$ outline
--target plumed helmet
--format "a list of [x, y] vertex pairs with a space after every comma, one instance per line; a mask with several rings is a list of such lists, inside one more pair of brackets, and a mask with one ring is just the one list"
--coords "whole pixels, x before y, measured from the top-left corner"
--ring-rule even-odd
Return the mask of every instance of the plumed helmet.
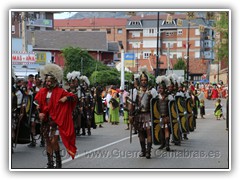
[[178, 77], [177, 81], [178, 85], [178, 87], [184, 87], [184, 77], [180, 77], [182, 76]]
[[63, 77], [63, 72], [61, 67], [55, 64], [47, 64], [41, 69], [40, 70], [40, 75], [42, 79], [45, 79], [46, 76], [50, 76], [57, 80], [59, 84], [62, 81]]
[[149, 78], [148, 79], [147, 71], [147, 67], [145, 66], [142, 67], [141, 66], [139, 70], [140, 74], [139, 79], [143, 78], [143, 77], [147, 78], [147, 82]]
[[70, 81], [76, 79], [80, 80], [80, 74], [82, 74], [78, 71], [71, 71], [73, 72], [69, 72], [67, 75], [67, 80]]
[[170, 84], [175, 85], [175, 79], [173, 75], [174, 74], [170, 74], [166, 77], [169, 79], [170, 83], [169, 85], [172, 85]]
[[90, 83], [90, 82], [87, 76], [82, 76], [84, 75], [80, 76], [80, 81], [84, 81], [89, 87]]
[[171, 83], [170, 81], [166, 76], [162, 75], [163, 76], [158, 76], [156, 79], [156, 84], [157, 82], [158, 86], [164, 88], [165, 90], [167, 86], [168, 87]]

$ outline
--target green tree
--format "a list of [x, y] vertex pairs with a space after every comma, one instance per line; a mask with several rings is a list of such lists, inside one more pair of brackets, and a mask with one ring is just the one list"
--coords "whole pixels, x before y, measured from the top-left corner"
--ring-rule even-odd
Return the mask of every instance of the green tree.
[[67, 47], [62, 50], [62, 55], [64, 56], [65, 62], [64, 73], [64, 77], [66, 77], [66, 74], [75, 70], [76, 71], [80, 71], [81, 73], [81, 75], [85, 75], [88, 77], [96, 70], [100, 71], [103, 70], [110, 70], [110, 67], [109, 67], [98, 61], [94, 60], [88, 52], [79, 48]]
[[173, 69], [176, 70], [184, 70], [185, 71], [186, 70], [186, 66], [185, 62], [182, 58], [178, 58], [178, 60], [176, 64], [174, 65]]
[[228, 49], [229, 43], [229, 21], [228, 12], [220, 12], [220, 16], [215, 22], [215, 30], [217, 34], [218, 32], [220, 36], [219, 39], [220, 39], [219, 42], [216, 42], [216, 57], [217, 57], [219, 61], [224, 60], [228, 65], [229, 51], [229, 47]]
[[93, 85], [97, 83], [103, 86], [110, 85], [119, 85], [120, 83], [120, 72], [119, 72], [116, 70], [114, 70], [110, 69], [110, 70], [94, 71], [90, 77], [89, 79], [91, 83], [92, 85], [93, 83]]

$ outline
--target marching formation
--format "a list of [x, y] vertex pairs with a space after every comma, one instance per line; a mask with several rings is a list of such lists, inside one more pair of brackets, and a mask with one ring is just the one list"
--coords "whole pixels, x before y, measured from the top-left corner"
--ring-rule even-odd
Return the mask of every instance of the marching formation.
[[40, 139], [40, 146], [46, 148], [47, 156], [47, 168], [62, 168], [62, 163], [59, 144], [59, 140], [61, 139], [69, 155], [74, 159], [77, 149], [75, 145], [76, 136], [86, 135], [90, 136], [92, 134], [91, 129], [95, 129], [97, 126], [102, 127], [102, 123], [108, 121], [114, 125], [119, 125], [119, 115], [124, 116], [124, 122], [130, 130], [130, 144], [132, 141], [132, 134], [138, 134], [139, 141], [141, 149], [140, 157], [151, 158], [151, 154], [152, 144], [159, 146], [159, 149], [164, 149], [170, 152], [170, 142], [177, 146], [181, 145], [181, 141], [188, 139], [188, 134], [196, 128], [197, 109], [199, 104], [196, 92], [192, 90], [184, 79], [174, 74], [167, 76], [160, 76], [156, 77], [156, 87], [149, 87], [149, 78], [145, 68], [141, 68], [139, 75], [133, 76], [131, 85], [128, 89], [121, 89], [119, 92], [111, 88], [104, 94], [104, 89], [99, 85], [95, 87], [91, 87], [88, 78], [84, 76], [78, 71], [69, 72], [66, 76], [69, 88], [65, 89], [60, 85], [63, 79], [63, 72], [61, 68], [54, 64], [47, 64], [40, 70], [40, 74], [34, 76], [29, 74], [28, 81], [17, 80], [14, 73], [12, 77], [12, 120], [11, 124], [12, 130], [12, 153], [17, 144], [28, 144], [29, 147], [36, 147], [36, 141]]
[[[135, 77], [133, 87], [130, 91], [130, 94], [125, 105], [128, 110], [130, 124], [137, 130], [141, 149], [140, 157], [145, 157], [150, 160], [151, 154], [152, 144], [156, 145], [160, 145], [159, 149], [166, 149], [166, 151], [170, 151], [170, 141], [176, 145], [181, 145], [181, 141], [189, 138], [186, 136], [196, 128], [197, 108], [197, 101], [199, 101], [196, 94], [188, 88], [188, 83], [181, 77], [179, 77], [174, 74], [167, 76], [158, 76], [156, 79], [157, 88], [149, 87], [148, 84], [148, 77], [145, 69], [142, 67], [139, 77]], [[134, 85], [139, 84], [138, 86], [134, 86]]]

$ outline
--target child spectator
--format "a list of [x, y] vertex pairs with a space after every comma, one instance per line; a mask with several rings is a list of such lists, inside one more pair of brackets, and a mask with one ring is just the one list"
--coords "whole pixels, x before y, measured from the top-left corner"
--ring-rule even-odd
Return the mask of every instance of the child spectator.
[[201, 99], [200, 102], [200, 114], [202, 119], [206, 119], [203, 117], [205, 114], [205, 104], [204, 99]]
[[214, 114], [216, 118], [216, 120], [220, 120], [220, 119], [222, 116], [224, 120], [225, 119], [223, 115], [222, 107], [221, 100], [222, 99], [219, 99], [216, 101]]

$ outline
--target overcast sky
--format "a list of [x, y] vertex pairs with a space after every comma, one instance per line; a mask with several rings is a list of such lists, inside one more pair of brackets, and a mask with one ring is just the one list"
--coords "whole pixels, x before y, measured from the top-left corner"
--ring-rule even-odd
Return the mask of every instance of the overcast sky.
[[78, 12], [64, 12], [62, 13], [54, 13], [54, 19], [65, 19], [70, 17], [77, 13]]

